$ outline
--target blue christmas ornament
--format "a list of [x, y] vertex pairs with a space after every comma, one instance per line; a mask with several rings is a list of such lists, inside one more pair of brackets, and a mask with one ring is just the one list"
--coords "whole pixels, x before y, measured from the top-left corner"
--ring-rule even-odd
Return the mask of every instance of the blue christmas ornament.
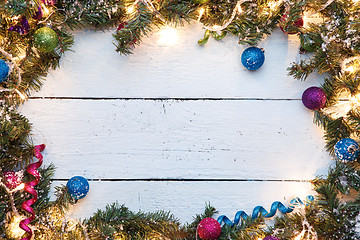
[[255, 47], [249, 47], [242, 53], [241, 60], [243, 65], [249, 70], [256, 70], [260, 68], [263, 64], [265, 60], [265, 57], [264, 52], [262, 49]]
[[0, 83], [4, 81], [5, 81], [9, 74], [9, 69], [10, 71], [8, 64], [2, 59], [0, 59]]
[[66, 185], [68, 189], [68, 192], [73, 199], [78, 200], [85, 197], [87, 194], [89, 190], [89, 186], [88, 182], [84, 177], [80, 176], [76, 176], [74, 177], [73, 177], [68, 181]]
[[360, 153], [360, 147], [356, 141], [350, 138], [346, 138], [339, 140], [335, 145], [334, 150], [335, 148], [335, 154], [337, 158], [341, 161], [345, 162], [349, 162], [354, 161], [359, 157]]

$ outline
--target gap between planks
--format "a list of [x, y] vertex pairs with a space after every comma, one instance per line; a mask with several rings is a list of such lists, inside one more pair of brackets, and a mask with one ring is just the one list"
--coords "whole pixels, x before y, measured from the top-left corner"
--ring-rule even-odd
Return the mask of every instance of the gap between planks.
[[[161, 179], [163, 178], [149, 178], [127, 179], [107, 179], [93, 178], [91, 179], [87, 179], [88, 181], [92, 181], [94, 182], [99, 181], [99, 182], [103, 181], [110, 182], [123, 182], [134, 181], [139, 182], [144, 181], [165, 182], [311, 182], [311, 180], [307, 180], [285, 179], [281, 180], [277, 179], [185, 179], [167, 178]], [[56, 178], [51, 180], [53, 181], [67, 181], [70, 179]]]
[[156, 101], [165, 101], [169, 100], [182, 101], [211, 101], [215, 100], [220, 101], [299, 101], [302, 99], [292, 98], [243, 98], [239, 97], [239, 98], [235, 97], [231, 98], [212, 98], [208, 97], [192, 98], [169, 97], [161, 97], [157, 98], [151, 97], [147, 98], [147, 97], [143, 98], [127, 97], [29, 97], [29, 99], [33, 99], [56, 100], [135, 100]]
[[[152, 97], [146, 97], [142, 98], [134, 97], [29, 97], [28, 99], [32, 100], [32, 99], [36, 100], [40, 99], [49, 100], [133, 100], [156, 101], [167, 101], [171, 100], [178, 101], [214, 101], [212, 100], [221, 101], [300, 101], [303, 99], [297, 98], [243, 98], [239, 97], [221, 98], [202, 97], [196, 98], [191, 98], [169, 97], [160, 97], [156, 98]], [[347, 102], [350, 99], [339, 99], [339, 101]]]

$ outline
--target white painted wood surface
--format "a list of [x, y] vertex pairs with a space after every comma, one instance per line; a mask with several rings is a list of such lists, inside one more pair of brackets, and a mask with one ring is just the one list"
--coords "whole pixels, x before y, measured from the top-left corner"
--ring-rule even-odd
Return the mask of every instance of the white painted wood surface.
[[270, 206], [273, 201], [288, 199], [295, 195], [303, 197], [311, 191], [310, 183], [304, 181], [326, 172], [331, 160], [325, 150], [321, 130], [312, 123], [312, 112], [304, 108], [300, 100], [302, 92], [309, 86], [318, 85], [323, 79], [316, 75], [306, 82], [299, 82], [287, 76], [286, 68], [293, 62], [305, 57], [298, 54], [299, 43], [296, 36], [286, 36], [279, 29], [259, 45], [266, 50], [266, 62], [262, 68], [254, 72], [248, 71], [241, 65], [240, 56], [245, 47], [238, 45], [235, 37], [229, 37], [219, 43], [211, 38], [206, 46], [198, 46], [197, 41], [204, 34], [200, 25], [194, 24], [175, 31], [174, 40], [170, 43], [163, 38], [163, 31], [156, 31], [134, 50], [134, 55], [120, 56], [113, 49], [111, 31], [99, 32], [88, 31], [76, 32], [74, 53], [67, 53], [61, 63], [61, 69], [51, 72], [42, 90], [21, 107], [21, 112], [33, 122], [36, 142], [48, 144], [44, 153], [45, 163], [53, 162], [57, 167], [54, 185], [63, 184], [72, 176], [81, 175], [90, 179], [90, 192], [86, 198], [79, 201], [71, 213], [71, 217], [88, 217], [96, 210], [115, 200], [128, 206], [133, 210], [152, 211], [162, 209], [171, 211], [184, 222], [203, 210], [206, 202], [210, 202], [223, 213], [231, 217], [239, 210], [251, 211], [256, 205]]

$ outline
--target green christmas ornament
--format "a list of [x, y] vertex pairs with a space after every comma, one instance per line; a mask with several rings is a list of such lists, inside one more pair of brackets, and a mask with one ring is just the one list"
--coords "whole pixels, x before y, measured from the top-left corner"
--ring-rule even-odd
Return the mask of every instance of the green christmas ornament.
[[300, 44], [302, 48], [308, 52], [314, 52], [316, 47], [316, 42], [312, 39], [310, 35], [306, 33], [301, 33], [299, 37], [300, 39]]
[[210, 1], [208, 0], [191, 0], [196, 4], [205, 4], [206, 3]]
[[55, 31], [48, 27], [43, 27], [35, 31], [33, 38], [34, 38], [34, 44], [36, 48], [40, 51], [45, 53], [53, 51], [57, 46], [58, 44], [58, 37]]

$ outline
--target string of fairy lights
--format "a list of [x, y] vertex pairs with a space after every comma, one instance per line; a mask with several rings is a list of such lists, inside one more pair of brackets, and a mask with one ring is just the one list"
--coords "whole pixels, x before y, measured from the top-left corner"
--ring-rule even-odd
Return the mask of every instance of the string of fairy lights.
[[[19, 90], [19, 86], [21, 86], [22, 80], [21, 76], [22, 72], [19, 66], [19, 62], [26, 57], [26, 54], [20, 54], [15, 57], [8, 53], [4, 49], [0, 48], [0, 53], [7, 59], [7, 63], [9, 66], [9, 76], [14, 70], [17, 79], [14, 88], [0, 88], [0, 92], [7, 92], [16, 93], [22, 100], [26, 100], [29, 97], [24, 93]], [[2, 183], [0, 183], [3, 188], [4, 186], [10, 197], [11, 207], [15, 215], [15, 217], [10, 226], [9, 226], [16, 236], [23, 234], [23, 230], [19, 228], [19, 224], [25, 217], [20, 216], [14, 204], [13, 193], [24, 188], [24, 183], [20, 184], [15, 189], [10, 189]], [[238, 0], [229, 18], [220, 26], [216, 25], [210, 26], [202, 26], [207, 30], [217, 32], [224, 30], [231, 24], [237, 15], [243, 13], [241, 5], [251, 0]], [[341, 72], [351, 74], [359, 71], [360, 67], [360, 56], [354, 56], [343, 60], [341, 64]], [[317, 240], [318, 238], [316, 232], [304, 216], [302, 223], [303, 230], [293, 239], [295, 240], [306, 239]], [[154, 6], [151, 0], [137, 0], [127, 7], [126, 11], [129, 15], [135, 12], [138, 3], [140, 2], [144, 3], [151, 12], [155, 13], [159, 19], [165, 22], [164, 19]], [[44, 4], [40, 4], [46, 19], [38, 23], [46, 22], [55, 11], [64, 11], [61, 9], [56, 9], [52, 7], [48, 8]], [[170, 31], [167, 29], [173, 29], [169, 26], [167, 26], [163, 29], [167, 30], [161, 37], [174, 39], [174, 35], [177, 31]], [[283, 1], [272, 1], [268, 3], [269, 11], [275, 11]], [[199, 23], [203, 16], [206, 12], [206, 8], [201, 8], [200, 7], [197, 20]], [[348, 96], [349, 101], [352, 102], [360, 103], [360, 95], [355, 96]], [[330, 5], [335, 0], [328, 0], [319, 11]], [[296, 206], [296, 209], [304, 213], [304, 206]], [[358, 3], [360, 0], [353, 0], [354, 3]], [[86, 234], [84, 229], [85, 238], [89, 239]], [[315, 13], [308, 13], [309, 16]]]

